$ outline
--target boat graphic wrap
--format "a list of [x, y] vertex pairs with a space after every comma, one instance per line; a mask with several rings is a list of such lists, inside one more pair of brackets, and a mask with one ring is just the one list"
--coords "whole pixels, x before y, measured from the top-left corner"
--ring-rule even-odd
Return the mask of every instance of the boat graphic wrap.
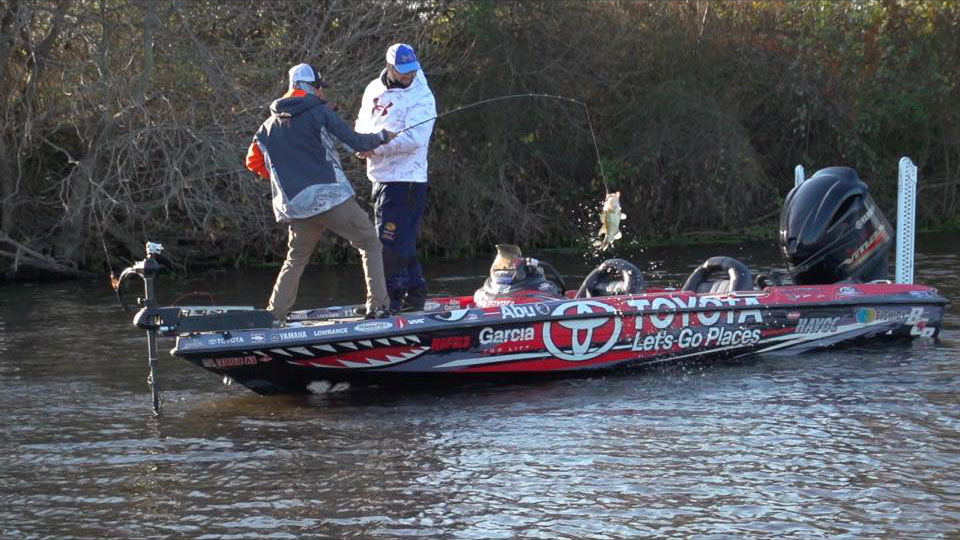
[[428, 351], [429, 347], [418, 346], [416, 347], [395, 347], [379, 348], [331, 356], [327, 356], [306, 360], [286, 360], [290, 364], [303, 367], [322, 367], [338, 369], [345, 368], [377, 368], [402, 363], [417, 357]]
[[[569, 361], [580, 362], [593, 359], [610, 350], [620, 339], [624, 323], [613, 306], [599, 302], [582, 300], [562, 303], [552, 311], [550, 315], [562, 319], [555, 322], [543, 322], [544, 345], [547, 351], [556, 358]], [[600, 317], [578, 318], [571, 320], [562, 320], [569, 315], [581, 316], [594, 313]]]
[[570, 299], [483, 308], [463, 308], [376, 321], [305, 323], [300, 327], [180, 336], [173, 352], [215, 373], [225, 374], [261, 393], [302, 392], [311, 381], [382, 383], [404, 375], [456, 375], [464, 377], [497, 374], [558, 374], [638, 367], [671, 361], [734, 358], [756, 353], [791, 354], [874, 336], [907, 337], [936, 337], [945, 301], [931, 289], [915, 285], [858, 284], [852, 285], [780, 287], [770, 291], [709, 295], [671, 291], [642, 295]]

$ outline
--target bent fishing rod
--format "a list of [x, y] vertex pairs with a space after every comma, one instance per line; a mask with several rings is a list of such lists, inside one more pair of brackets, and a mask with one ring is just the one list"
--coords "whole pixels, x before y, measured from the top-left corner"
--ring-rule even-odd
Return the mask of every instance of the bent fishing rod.
[[593, 143], [598, 164], [600, 170], [606, 193], [609, 194], [609, 188], [599, 153], [599, 149], [588, 107], [585, 102], [564, 96], [541, 93], [526, 93], [522, 94], [511, 94], [482, 100], [464, 105], [448, 111], [444, 112], [400, 130], [395, 133], [395, 136], [424, 124], [438, 119], [448, 115], [481, 105], [502, 100], [518, 98], [542, 98], [553, 99], [570, 102], [583, 106], [585, 112]]

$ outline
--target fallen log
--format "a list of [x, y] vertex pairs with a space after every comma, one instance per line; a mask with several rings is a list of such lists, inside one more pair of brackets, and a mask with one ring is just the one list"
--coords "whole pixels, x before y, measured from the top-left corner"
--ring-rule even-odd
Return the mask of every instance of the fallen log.
[[9, 259], [8, 267], [4, 269], [4, 278], [13, 279], [19, 274], [25, 273], [34, 274], [40, 274], [46, 277], [70, 278], [91, 277], [90, 273], [79, 270], [74, 263], [66, 262], [61, 262], [9, 237], [4, 231], [0, 231], [0, 258]]

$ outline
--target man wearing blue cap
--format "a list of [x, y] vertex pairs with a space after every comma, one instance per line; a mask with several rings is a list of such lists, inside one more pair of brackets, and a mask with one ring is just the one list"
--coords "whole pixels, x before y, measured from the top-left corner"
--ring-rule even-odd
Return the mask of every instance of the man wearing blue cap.
[[363, 133], [377, 133], [384, 129], [394, 133], [403, 131], [387, 144], [356, 154], [367, 160], [367, 176], [372, 181], [376, 228], [383, 247], [383, 259], [391, 311], [422, 310], [426, 299], [426, 283], [417, 257], [416, 240], [426, 206], [427, 184], [427, 154], [436, 114], [436, 103], [413, 48], [408, 44], [398, 43], [387, 48], [385, 69], [366, 87], [355, 125], [357, 131]]

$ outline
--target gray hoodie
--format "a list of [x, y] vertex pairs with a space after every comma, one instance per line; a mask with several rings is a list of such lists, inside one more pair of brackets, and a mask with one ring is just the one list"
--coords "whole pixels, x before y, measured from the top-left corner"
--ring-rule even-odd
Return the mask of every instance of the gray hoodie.
[[271, 178], [273, 209], [278, 222], [308, 217], [330, 210], [355, 194], [343, 171], [338, 154], [332, 140], [331, 135], [356, 151], [372, 150], [382, 144], [382, 133], [360, 134], [354, 131], [317, 96], [307, 95], [299, 97], [287, 97], [276, 100], [270, 105], [271, 115], [261, 126], [255, 136]]

